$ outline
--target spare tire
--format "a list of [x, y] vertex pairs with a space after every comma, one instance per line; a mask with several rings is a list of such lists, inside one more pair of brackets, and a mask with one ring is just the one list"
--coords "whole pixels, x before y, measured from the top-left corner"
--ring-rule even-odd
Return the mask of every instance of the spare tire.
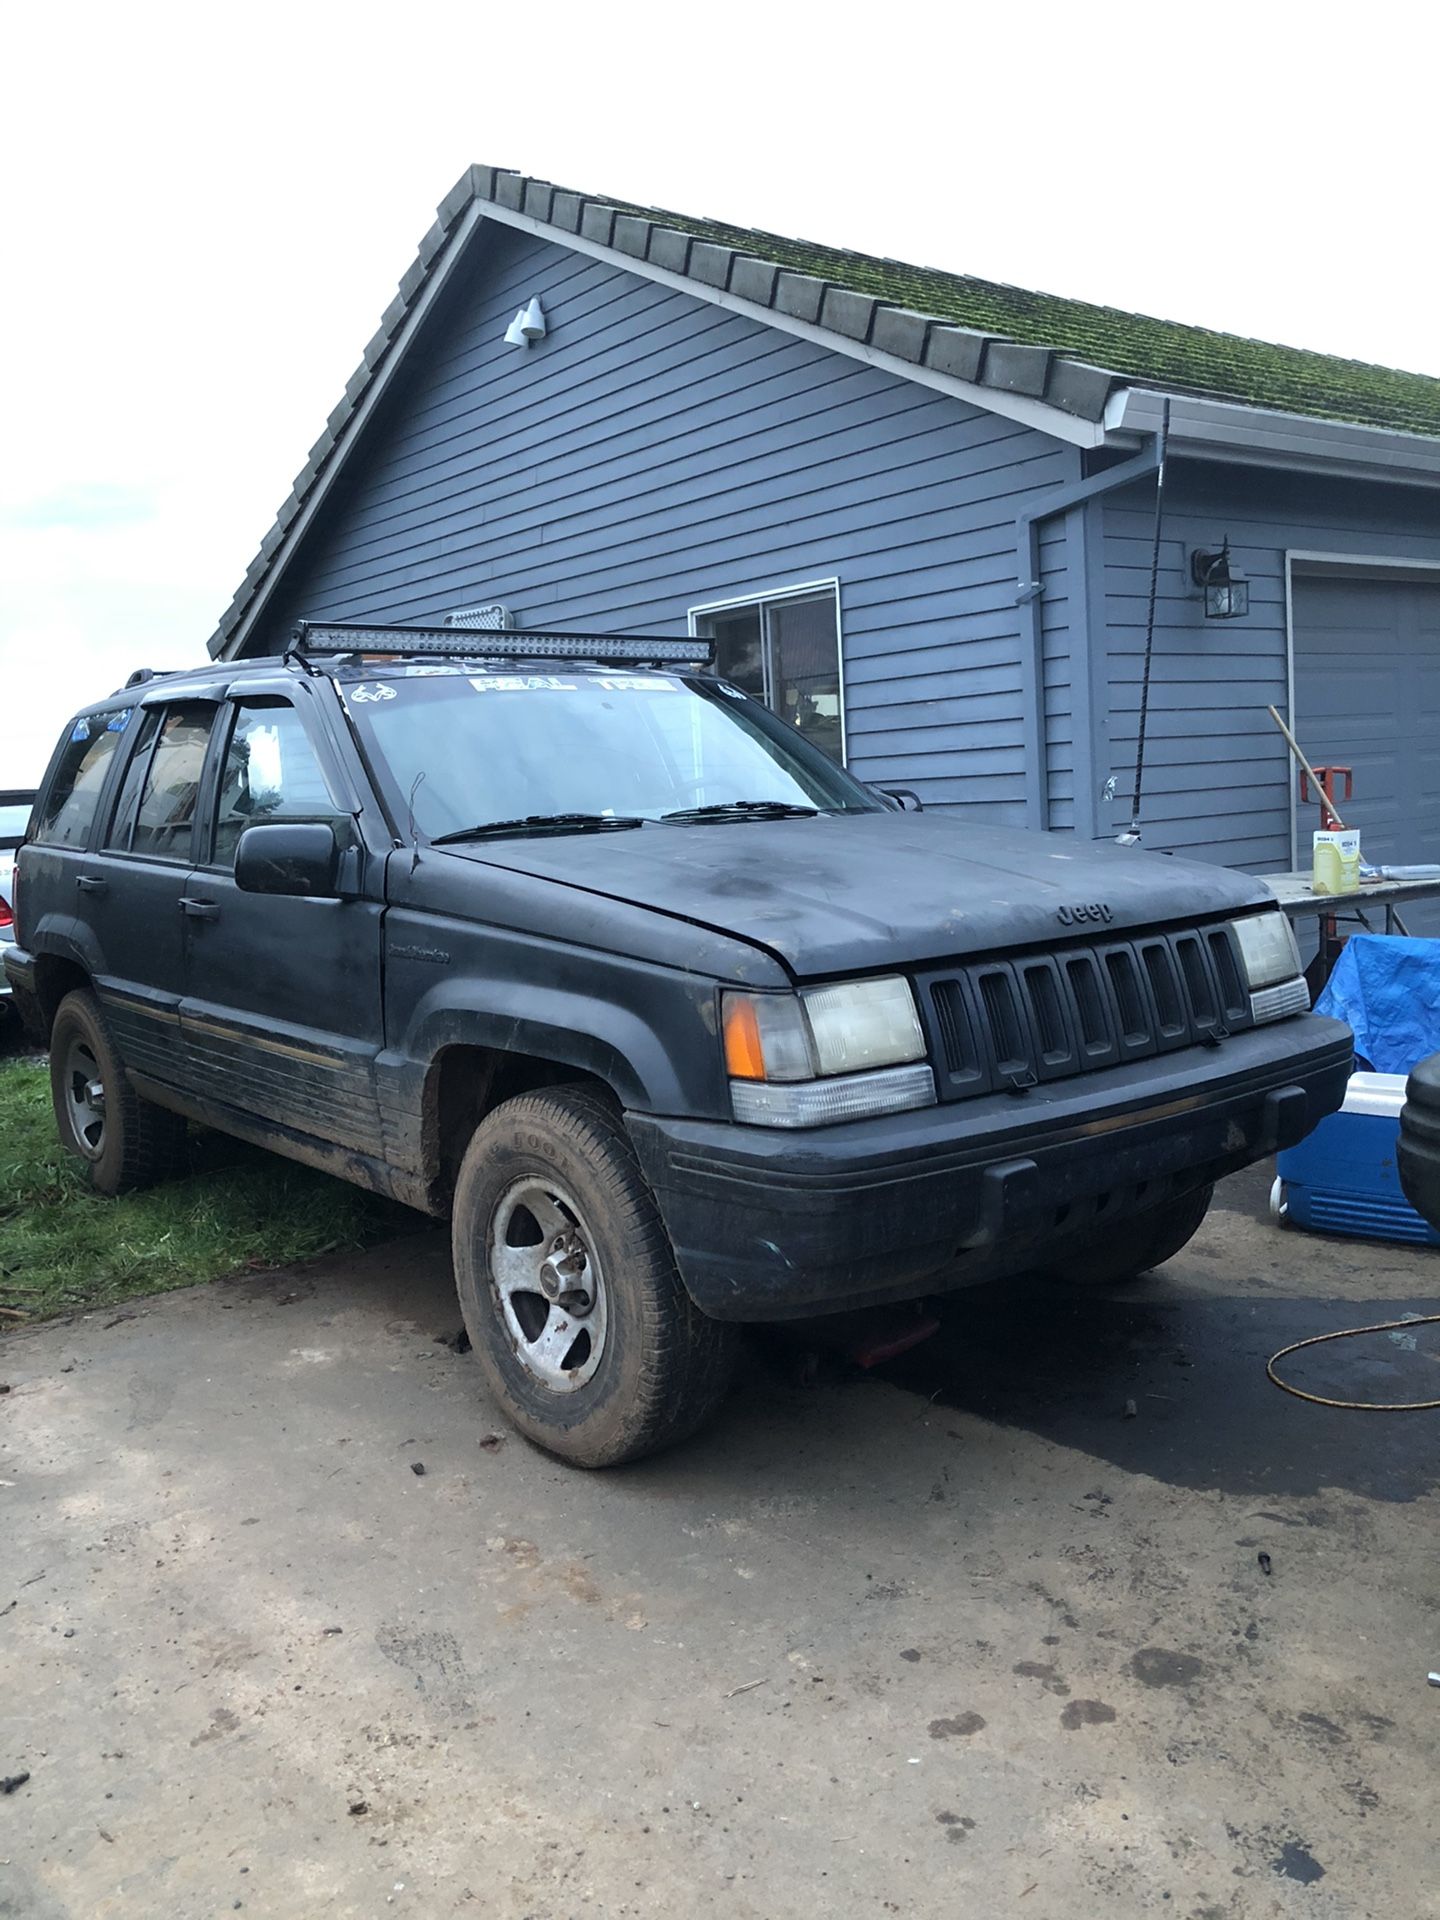
[[1401, 1187], [1408, 1201], [1432, 1228], [1440, 1230], [1440, 1052], [1417, 1064], [1407, 1082], [1406, 1101], [1401, 1111], [1397, 1164]]

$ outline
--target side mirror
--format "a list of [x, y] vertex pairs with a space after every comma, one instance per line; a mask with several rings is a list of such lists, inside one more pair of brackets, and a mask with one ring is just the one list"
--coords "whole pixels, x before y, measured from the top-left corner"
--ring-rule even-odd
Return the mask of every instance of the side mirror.
[[326, 823], [274, 822], [254, 825], [242, 831], [237, 845], [234, 874], [238, 889], [259, 894], [337, 899], [341, 895], [339, 876], [341, 851], [334, 827]]
[[923, 805], [918, 795], [910, 789], [873, 786], [871, 790], [877, 794], [884, 802], [894, 810], [908, 812], [923, 812]]

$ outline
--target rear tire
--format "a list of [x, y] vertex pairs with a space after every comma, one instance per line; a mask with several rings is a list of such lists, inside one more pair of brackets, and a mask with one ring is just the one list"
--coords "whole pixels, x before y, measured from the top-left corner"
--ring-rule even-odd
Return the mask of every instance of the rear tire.
[[50, 1035], [50, 1073], [53, 1105], [62, 1144], [82, 1162], [95, 1192], [110, 1196], [152, 1185], [183, 1170], [187, 1133], [183, 1119], [141, 1097], [130, 1085], [98, 1000], [89, 990], [74, 990], [65, 996], [57, 1011]]
[[1046, 1271], [1055, 1278], [1075, 1286], [1098, 1287], [1135, 1280], [1172, 1258], [1193, 1238], [1206, 1216], [1214, 1191], [1212, 1183], [1180, 1196], [1162, 1207], [1138, 1215], [1088, 1242], [1082, 1240], [1076, 1250], [1047, 1264]]
[[684, 1288], [660, 1214], [617, 1111], [589, 1088], [569, 1087], [518, 1096], [496, 1109], [476, 1128], [456, 1183], [452, 1230], [455, 1275], [464, 1322], [490, 1391], [514, 1426], [537, 1445], [578, 1466], [595, 1469], [638, 1458], [689, 1437], [720, 1407], [729, 1384], [738, 1331], [701, 1313]]

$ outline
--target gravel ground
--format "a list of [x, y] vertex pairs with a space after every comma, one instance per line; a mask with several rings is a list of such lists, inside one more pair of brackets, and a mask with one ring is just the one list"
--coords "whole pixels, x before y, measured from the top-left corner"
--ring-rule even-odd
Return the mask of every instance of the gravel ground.
[[[1282, 1234], [1265, 1220], [1261, 1177], [1232, 1181], [1193, 1247], [1142, 1290], [1080, 1298], [1015, 1284], [950, 1301], [938, 1336], [873, 1377], [795, 1333], [755, 1340], [725, 1417], [683, 1452], [603, 1476], [568, 1471], [506, 1433], [484, 1400], [472, 1362], [443, 1343], [459, 1325], [440, 1235], [397, 1242], [345, 1263], [226, 1283], [9, 1335], [0, 1346], [0, 1776], [30, 1775], [0, 1801], [0, 1916], [495, 1916], [1019, 1915], [1024, 1920], [1165, 1914], [1199, 1919], [1437, 1915], [1433, 1765], [1440, 1701], [1425, 1674], [1439, 1663], [1436, 1416], [1351, 1416], [1302, 1405], [1264, 1382], [1264, 1356], [1300, 1334], [1434, 1307], [1435, 1256]], [[1437, 1342], [1406, 1334], [1333, 1348], [1296, 1374], [1322, 1389], [1395, 1397], [1435, 1390]]]

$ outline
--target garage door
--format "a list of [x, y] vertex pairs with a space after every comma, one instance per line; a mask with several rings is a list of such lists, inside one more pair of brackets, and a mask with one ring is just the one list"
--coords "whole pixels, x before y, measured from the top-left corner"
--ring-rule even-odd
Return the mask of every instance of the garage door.
[[[1296, 735], [1313, 764], [1350, 764], [1354, 774], [1354, 800], [1342, 809], [1346, 824], [1360, 828], [1363, 857], [1373, 864], [1440, 862], [1440, 582], [1296, 576], [1293, 593]], [[1426, 906], [1406, 914], [1411, 931], [1440, 936], [1440, 907]], [[1299, 809], [1298, 862], [1308, 866], [1311, 829], [1319, 824], [1318, 814]]]

